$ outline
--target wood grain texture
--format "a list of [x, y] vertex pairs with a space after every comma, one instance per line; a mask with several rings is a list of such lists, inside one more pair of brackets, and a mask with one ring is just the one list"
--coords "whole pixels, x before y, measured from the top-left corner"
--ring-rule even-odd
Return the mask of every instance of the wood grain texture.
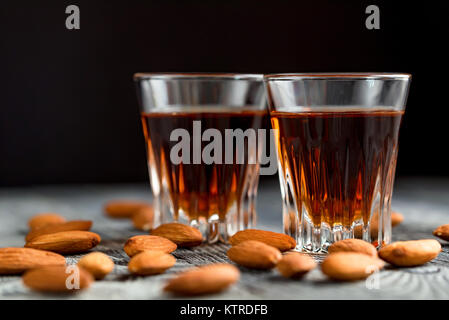
[[[99, 233], [103, 240], [94, 250], [106, 253], [115, 263], [115, 270], [102, 281], [95, 282], [88, 290], [73, 296], [42, 295], [25, 289], [19, 276], [0, 276], [0, 299], [168, 299], [173, 297], [162, 292], [162, 288], [168, 278], [178, 271], [194, 266], [217, 262], [229, 262], [226, 256], [227, 244], [205, 245], [190, 249], [178, 249], [173, 253], [177, 260], [176, 265], [164, 274], [150, 277], [138, 277], [129, 275], [127, 268], [129, 258], [122, 249], [126, 239], [134, 235], [146, 233], [133, 229], [131, 221], [107, 219], [102, 213], [102, 206], [106, 201], [117, 198], [127, 198], [139, 200], [148, 200], [150, 192], [146, 185], [120, 185], [118, 186], [76, 186], [0, 189], [0, 247], [24, 245], [24, 237], [27, 231], [26, 220], [37, 212], [51, 211], [60, 213], [67, 219], [87, 219], [95, 221], [91, 231]], [[396, 269], [388, 268], [378, 273], [377, 283], [361, 281], [350, 283], [337, 283], [327, 280], [317, 268], [309, 273], [300, 281], [286, 279], [280, 276], [276, 270], [260, 271], [241, 268], [241, 280], [234, 286], [222, 293], [201, 297], [201, 299], [449, 299], [449, 242], [441, 241], [443, 252], [433, 261], [421, 267]], [[394, 240], [402, 240], [432, 238], [432, 230], [439, 225], [449, 223], [449, 180], [399, 180], [397, 186], [393, 202], [394, 209], [404, 214], [405, 222], [394, 230]], [[277, 183], [267, 183], [262, 180], [258, 205], [260, 228], [275, 231], [281, 231], [280, 195]], [[76, 263], [82, 255], [73, 255], [65, 257], [69, 264]], [[322, 256], [315, 256], [318, 261], [322, 260]]]

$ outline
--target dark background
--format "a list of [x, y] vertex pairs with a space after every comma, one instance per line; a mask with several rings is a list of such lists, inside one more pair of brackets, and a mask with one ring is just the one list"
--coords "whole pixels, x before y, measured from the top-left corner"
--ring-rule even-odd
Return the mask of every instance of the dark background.
[[[449, 171], [444, 153], [449, 124], [444, 114], [446, 108], [448, 57], [449, 5], [444, 2], [378, 1], [220, 1], [151, 1], [147, 0], [113, 1], [84, 0], [58, 1], [17, 1], [7, 0], [0, 3], [0, 186], [49, 183], [128, 182], [147, 180], [145, 155], [132, 76], [134, 72], [151, 71], [245, 72], [262, 73], [279, 72], [354, 71], [405, 72], [414, 74], [402, 130], [397, 175], [422, 175], [449, 176]], [[79, 5], [81, 13], [81, 30], [65, 29], [65, 7], [70, 4]], [[365, 9], [370, 3], [380, 6], [381, 30], [365, 29]]]

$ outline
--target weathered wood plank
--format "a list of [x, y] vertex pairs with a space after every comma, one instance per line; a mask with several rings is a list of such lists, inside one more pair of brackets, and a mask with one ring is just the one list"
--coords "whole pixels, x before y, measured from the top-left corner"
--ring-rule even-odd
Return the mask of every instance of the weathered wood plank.
[[[23, 287], [19, 276], [0, 276], [0, 299], [48, 298], [79, 299], [162, 299], [171, 297], [161, 293], [161, 288], [166, 280], [174, 273], [191, 266], [215, 262], [228, 262], [226, 255], [227, 245], [205, 245], [192, 249], [179, 249], [174, 254], [178, 260], [176, 266], [163, 275], [144, 278], [130, 276], [127, 271], [128, 258], [121, 248], [128, 237], [141, 233], [134, 230], [128, 221], [111, 220], [103, 216], [101, 212], [102, 204], [109, 199], [118, 198], [128, 198], [145, 199], [149, 197], [148, 187], [141, 185], [127, 185], [123, 186], [89, 186], [0, 189], [0, 247], [11, 246], [23, 246], [27, 218], [37, 212], [46, 211], [56, 211], [71, 219], [94, 219], [94, 230], [102, 236], [103, 241], [96, 249], [110, 255], [116, 264], [115, 271], [103, 281], [96, 282], [89, 290], [75, 296], [65, 296], [43, 295], [29, 291]], [[204, 297], [215, 299], [423, 299], [449, 299], [449, 243], [442, 242], [443, 250], [439, 257], [427, 265], [417, 268], [394, 269], [390, 268], [379, 273], [378, 288], [371, 289], [367, 288], [374, 283], [362, 281], [351, 283], [336, 283], [327, 280], [317, 268], [300, 281], [293, 281], [281, 278], [276, 271], [257, 271], [241, 268], [242, 274], [241, 281], [229, 290], [221, 294]], [[404, 213], [405, 217], [404, 224], [394, 229], [394, 238], [398, 240], [432, 238], [431, 231], [440, 224], [449, 223], [449, 181], [404, 180], [398, 184], [394, 205], [395, 209]], [[276, 183], [262, 183], [259, 201], [259, 221], [262, 228], [280, 231], [281, 223], [279, 191]], [[67, 256], [68, 263], [76, 263], [81, 255]]]

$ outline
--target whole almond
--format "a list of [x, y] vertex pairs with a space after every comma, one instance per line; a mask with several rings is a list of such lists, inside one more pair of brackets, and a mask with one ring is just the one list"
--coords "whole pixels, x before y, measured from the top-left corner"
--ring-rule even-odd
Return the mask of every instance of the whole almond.
[[270, 269], [276, 266], [277, 263], [281, 260], [282, 256], [281, 252], [276, 248], [268, 245], [262, 242], [254, 240], [249, 240], [240, 243], [232, 247], [227, 251], [227, 255], [229, 259], [238, 264], [244, 266], [248, 268], [261, 269]]
[[[379, 216], [378, 214], [374, 214], [370, 225], [370, 233], [376, 237], [377, 237], [379, 226]], [[393, 211], [391, 213], [391, 223], [392, 227], [395, 227], [401, 223], [404, 219], [403, 215], [397, 212]]]
[[404, 218], [402, 214], [394, 211], [392, 211], [391, 214], [392, 227], [394, 227], [398, 225], [403, 222]]
[[334, 243], [328, 248], [328, 254], [339, 252], [354, 252], [363, 253], [373, 257], [377, 257], [377, 251], [375, 247], [370, 243], [363, 240], [357, 239], [344, 239], [346, 240], [341, 240]]
[[60, 265], [64, 266], [66, 262], [64, 257], [56, 253], [29, 248], [0, 248], [0, 274], [20, 274], [29, 269], [52, 265]]
[[139, 230], [148, 231], [152, 229], [153, 223], [154, 214], [154, 210], [152, 206], [141, 207], [136, 213], [135, 212], [132, 216], [132, 221], [135, 228]]
[[62, 254], [72, 254], [85, 252], [95, 247], [101, 240], [100, 236], [96, 233], [85, 231], [68, 231], [64, 232], [61, 232], [42, 235], [32, 239], [31, 241], [26, 243], [25, 247], [56, 252]]
[[174, 266], [176, 259], [172, 255], [165, 253], [161, 251], [144, 251], [132, 257], [128, 265], [128, 269], [132, 274], [144, 276], [149, 275], [160, 274], [164, 272], [168, 269]]
[[175, 243], [179, 247], [191, 247], [200, 245], [202, 243], [203, 239], [201, 232], [197, 229], [193, 227], [179, 223], [166, 223], [168, 224], [163, 224], [156, 228], [151, 231], [151, 235], [163, 237], [168, 239]]
[[148, 250], [157, 251], [161, 251], [165, 253], [170, 253], [176, 250], [177, 246], [174, 242], [166, 238], [161, 237], [152, 235], [139, 235], [130, 238], [126, 242], [124, 246], [124, 250], [127, 254], [127, 255], [131, 257], [143, 251]]
[[309, 256], [308, 255], [296, 252], [285, 254], [282, 258], [278, 263], [276, 267], [281, 274], [283, 276], [287, 278], [293, 278], [298, 279], [304, 276], [308, 272], [314, 269], [317, 265], [314, 259]]
[[114, 218], [131, 218], [136, 212], [142, 208], [150, 206], [148, 203], [142, 201], [128, 200], [116, 200], [107, 202], [104, 206], [104, 211], [109, 217]]
[[114, 268], [114, 263], [110, 257], [103, 253], [99, 252], [92, 252], [82, 257], [78, 262], [78, 266], [91, 273], [95, 279], [99, 280], [102, 279], [111, 272]]
[[433, 231], [433, 235], [438, 237], [444, 240], [449, 241], [449, 224], [445, 224], [447, 225], [442, 225], [437, 228]]
[[395, 266], [406, 267], [418, 266], [426, 263], [436, 258], [441, 251], [441, 245], [437, 240], [429, 239], [422, 240], [400, 241], [382, 247], [379, 251], [379, 257]]
[[94, 280], [91, 274], [83, 269], [72, 265], [70, 269], [64, 266], [48, 266], [27, 271], [23, 276], [22, 279], [25, 285], [30, 288], [37, 291], [58, 293], [63, 292], [76, 292], [80, 290], [88, 288]]
[[219, 292], [227, 288], [239, 280], [240, 274], [239, 270], [235, 266], [228, 264], [212, 264], [194, 268], [193, 268], [178, 274], [175, 278], [169, 280], [164, 289], [164, 290], [173, 294], [191, 296], [196, 295], [209, 294]]
[[[379, 216], [376, 212], [372, 217], [370, 224], [370, 231], [371, 235], [373, 238], [377, 238], [379, 226]], [[397, 212], [393, 211], [391, 213], [391, 219], [392, 227], [395, 227], [401, 223], [404, 219], [403, 215]], [[362, 226], [358, 225], [354, 228], [354, 234], [357, 238], [361, 238], [362, 236], [363, 231]]]
[[347, 281], [351, 281], [364, 279], [376, 271], [382, 269], [384, 265], [383, 261], [379, 259], [362, 253], [352, 252], [339, 252], [328, 255], [321, 265], [322, 272], [330, 278], [334, 280]]
[[92, 225], [92, 221], [86, 220], [73, 220], [75, 221], [70, 221], [53, 225], [49, 225], [30, 231], [27, 235], [25, 239], [28, 242], [34, 238], [42, 235], [60, 232], [69, 231], [87, 231], [91, 229]]
[[233, 246], [241, 243], [248, 240], [254, 240], [262, 242], [278, 249], [281, 251], [287, 251], [296, 247], [296, 241], [291, 237], [285, 234], [268, 231], [263, 230], [251, 229], [247, 229], [236, 233], [229, 239], [229, 243]]
[[287, 233], [294, 234], [298, 232], [299, 226], [299, 219], [295, 210], [290, 210], [288, 214], [287, 213], [288, 217], [283, 218], [283, 229], [285, 233]]
[[41, 213], [30, 218], [28, 222], [28, 227], [29, 225], [30, 230], [34, 230], [40, 228], [50, 225], [53, 225], [63, 223], [66, 221], [65, 218], [60, 215], [56, 213]]

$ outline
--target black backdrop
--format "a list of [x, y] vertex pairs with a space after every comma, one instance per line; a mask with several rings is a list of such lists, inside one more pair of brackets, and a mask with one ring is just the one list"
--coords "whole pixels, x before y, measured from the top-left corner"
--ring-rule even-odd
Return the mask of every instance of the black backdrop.
[[[0, 8], [0, 186], [46, 183], [107, 182], [143, 181], [147, 179], [144, 146], [138, 115], [132, 74], [139, 71], [202, 71], [267, 73], [272, 72], [358, 71], [405, 72], [413, 74], [409, 103], [401, 132], [398, 175], [449, 175], [445, 152], [448, 123], [445, 117], [449, 50], [444, 45], [449, 39], [449, 6], [443, 2], [379, 1], [236, 1], [108, 0], [34, 1], [2, 0]], [[70, 4], [78, 5], [81, 12], [81, 30], [65, 29], [65, 7]], [[371, 3], [380, 7], [381, 30], [365, 29], [365, 9]]]

